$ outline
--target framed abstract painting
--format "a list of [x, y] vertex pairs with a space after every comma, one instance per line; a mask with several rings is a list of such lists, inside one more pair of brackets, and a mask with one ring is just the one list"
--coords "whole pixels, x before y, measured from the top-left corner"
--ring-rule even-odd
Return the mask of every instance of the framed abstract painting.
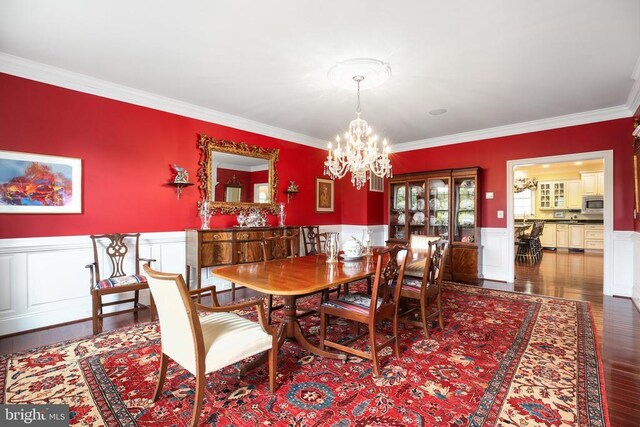
[[316, 178], [315, 183], [315, 212], [335, 212], [334, 203], [334, 181], [328, 179]]
[[81, 159], [26, 153], [6, 151], [0, 151], [0, 213], [17, 213], [21, 214], [38, 213], [82, 213]]

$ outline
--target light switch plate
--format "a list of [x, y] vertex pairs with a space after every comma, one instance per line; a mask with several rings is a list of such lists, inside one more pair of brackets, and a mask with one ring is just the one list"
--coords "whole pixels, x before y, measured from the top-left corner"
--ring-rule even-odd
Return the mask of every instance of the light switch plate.
[[494, 197], [494, 192], [486, 192], [486, 199], [493, 199]]
[[498, 210], [497, 213], [497, 218], [504, 218], [504, 211], [502, 210]]

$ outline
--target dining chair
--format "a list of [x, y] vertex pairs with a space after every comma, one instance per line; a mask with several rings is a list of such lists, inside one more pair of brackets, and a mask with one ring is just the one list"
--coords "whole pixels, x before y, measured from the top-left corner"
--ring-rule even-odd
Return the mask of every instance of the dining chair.
[[[394, 282], [403, 282], [407, 248], [398, 246], [394, 246], [383, 250], [378, 253], [374, 282], [371, 295], [356, 293], [341, 296], [337, 299], [326, 301], [321, 305], [320, 314], [321, 321], [320, 332], [320, 348], [329, 347], [371, 360], [373, 364], [373, 373], [375, 377], [380, 376], [378, 354], [381, 349], [389, 346], [393, 348], [396, 357], [399, 357], [397, 304], [400, 296], [400, 287], [394, 286]], [[355, 325], [355, 336], [345, 341], [338, 342], [327, 339], [327, 334], [329, 315], [353, 321]], [[384, 320], [392, 320], [392, 336], [379, 344], [376, 333], [377, 325]], [[348, 346], [368, 334], [370, 348], [369, 352]], [[366, 325], [367, 329], [363, 334], [359, 334], [360, 324]]]
[[[442, 238], [428, 243], [428, 256], [422, 261], [424, 274], [419, 278], [405, 275], [401, 285], [400, 298], [402, 303], [404, 299], [416, 301], [418, 305], [398, 313], [399, 318], [410, 324], [424, 328], [423, 329], [426, 339], [430, 338], [428, 327], [429, 327], [429, 320], [437, 317], [440, 329], [444, 331], [444, 322], [441, 301], [441, 286], [444, 273], [444, 265], [450, 243]], [[428, 311], [435, 298], [435, 307], [430, 312]], [[398, 304], [397, 309], [399, 310], [402, 304]], [[419, 314], [420, 320], [414, 319]]]
[[322, 248], [321, 241], [318, 239], [319, 235], [319, 226], [301, 226], [301, 232], [303, 239], [304, 255], [316, 255], [322, 252]]
[[538, 220], [534, 222], [529, 234], [518, 237], [515, 242], [517, 246], [516, 257], [516, 261], [526, 261], [532, 263], [536, 263], [541, 260], [543, 253], [542, 246], [540, 240], [540, 235], [542, 235], [544, 228], [544, 221]]
[[[272, 393], [276, 387], [277, 353], [277, 335], [275, 329], [267, 326], [262, 299], [247, 301], [242, 303], [220, 307], [216, 298], [215, 286], [205, 287], [189, 291], [181, 274], [164, 273], [152, 269], [145, 263], [144, 270], [148, 276], [149, 287], [156, 303], [159, 317], [162, 352], [160, 358], [159, 376], [152, 401], [156, 402], [161, 396], [166, 376], [169, 357], [196, 377], [194, 404], [190, 425], [195, 427], [198, 423], [204, 399], [204, 389], [207, 381], [206, 374], [216, 371], [250, 357], [267, 351], [269, 368], [269, 389]], [[256, 307], [259, 322], [250, 321], [232, 311]], [[207, 306], [193, 302], [191, 295], [210, 292], [213, 306]]]
[[[297, 252], [295, 246], [297, 239], [293, 236], [286, 236], [282, 236], [264, 237], [261, 241], [262, 252], [264, 261], [267, 262], [272, 260], [289, 258], [290, 257], [295, 257]], [[267, 323], [271, 325], [271, 316], [273, 311], [283, 308], [285, 304], [273, 305], [273, 295], [269, 294], [267, 298]]]
[[[410, 241], [409, 245], [410, 249], [414, 249], [427, 250], [429, 247], [429, 243], [439, 240], [441, 236], [429, 235], [418, 235], [412, 234], [410, 237]], [[424, 267], [424, 263], [421, 259], [420, 261], [414, 262], [407, 265], [405, 271], [405, 276], [409, 276], [421, 278], [423, 275]]]
[[[139, 290], [148, 288], [147, 278], [140, 274], [140, 261], [150, 263], [155, 260], [139, 257], [139, 243], [140, 233], [114, 233], [111, 234], [90, 235], [92, 242], [94, 262], [85, 266], [90, 270], [90, 291], [92, 298], [92, 314], [93, 334], [96, 335], [102, 331], [104, 318], [128, 312], [134, 312], [134, 320], [138, 321], [138, 311], [149, 308], [151, 320], [155, 320], [155, 311], [152, 297], [149, 306], [139, 303]], [[119, 294], [133, 292], [133, 297], [105, 302], [102, 298], [107, 295]], [[132, 308], [105, 313], [103, 308], [128, 303], [134, 303]]]

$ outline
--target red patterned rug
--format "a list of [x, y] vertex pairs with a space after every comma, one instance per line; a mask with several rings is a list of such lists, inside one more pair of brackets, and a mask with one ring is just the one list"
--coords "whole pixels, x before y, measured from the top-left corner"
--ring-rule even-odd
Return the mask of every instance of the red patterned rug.
[[[309, 355], [294, 343], [285, 343], [279, 354], [277, 389], [273, 395], [267, 392], [267, 366], [250, 371], [243, 379], [237, 379], [237, 365], [209, 375], [201, 419], [202, 425], [225, 426], [477, 426], [486, 425], [609, 426], [602, 373], [595, 340], [594, 324], [588, 303], [482, 289], [447, 283], [443, 293], [446, 330], [434, 329], [430, 340], [425, 340], [420, 329], [401, 327], [401, 357], [397, 359], [387, 350], [382, 358], [383, 376], [372, 379], [370, 361], [352, 357], [345, 363]], [[193, 405], [194, 377], [174, 363], [170, 363], [162, 398], [153, 405], [150, 400], [155, 386], [160, 348], [157, 324], [152, 323], [104, 333], [94, 338], [76, 340], [0, 357], [0, 403], [68, 403], [71, 408], [71, 425], [146, 426], [184, 425], [189, 421]], [[311, 335], [318, 333], [319, 319], [314, 315], [302, 319], [304, 329]], [[333, 333], [345, 336], [350, 330], [347, 324], [333, 321]], [[312, 297], [301, 305], [318, 304]]]

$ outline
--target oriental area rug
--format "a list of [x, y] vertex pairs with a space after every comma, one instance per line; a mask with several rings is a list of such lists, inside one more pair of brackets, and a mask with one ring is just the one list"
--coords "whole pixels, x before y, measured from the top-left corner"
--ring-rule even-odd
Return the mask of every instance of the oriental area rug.
[[[426, 340], [420, 328], [400, 326], [401, 354], [397, 359], [388, 348], [381, 357], [382, 375], [373, 379], [371, 361], [350, 357], [346, 363], [310, 355], [294, 343], [286, 342], [278, 355], [278, 388], [273, 394], [268, 391], [267, 366], [259, 367], [238, 378], [238, 365], [208, 375], [203, 408], [200, 419], [201, 425], [222, 426], [329, 426], [336, 427], [359, 426], [609, 426], [601, 365], [595, 340], [594, 324], [588, 303], [484, 289], [448, 283], [444, 287], [445, 330], [441, 331], [433, 323], [431, 339]], [[72, 425], [99, 426], [181, 426], [189, 422], [193, 406], [194, 377], [175, 363], [170, 362], [162, 397], [155, 403], [150, 402], [158, 373], [161, 348], [157, 323], [149, 323], [100, 334], [93, 338], [76, 340], [0, 357], [0, 403], [65, 403], [70, 405]], [[333, 318], [330, 331], [334, 338], [345, 337], [353, 330], [348, 323]], [[319, 317], [311, 315], [301, 320], [304, 329], [312, 338], [319, 333]], [[302, 309], [319, 303], [315, 296], [299, 302]], [[389, 332], [391, 324], [383, 324], [379, 330]]]

